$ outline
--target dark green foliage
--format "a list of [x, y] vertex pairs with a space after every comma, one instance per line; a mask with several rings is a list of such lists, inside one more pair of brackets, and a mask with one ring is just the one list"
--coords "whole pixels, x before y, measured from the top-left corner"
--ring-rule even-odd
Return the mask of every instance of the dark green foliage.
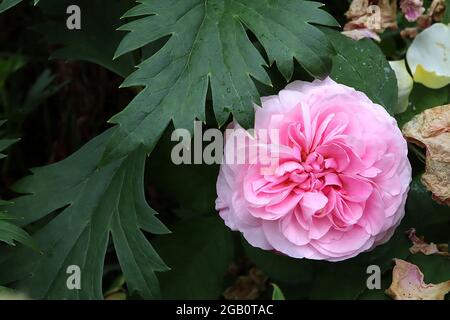
[[[0, 245], [0, 285], [11, 287], [34, 298], [59, 299], [102, 299], [109, 288], [125, 292], [128, 298], [219, 299], [227, 287], [255, 266], [269, 277], [263, 297], [279, 300], [286, 298], [327, 299], [388, 299], [384, 291], [390, 284], [393, 258], [407, 259], [422, 268], [427, 282], [450, 280], [450, 262], [446, 257], [413, 255], [408, 250], [411, 244], [404, 232], [413, 227], [430, 242], [448, 242], [450, 215], [448, 207], [437, 204], [419, 180], [424, 167], [414, 153], [410, 155], [415, 175], [410, 190], [404, 219], [389, 242], [373, 250], [342, 262], [300, 260], [252, 247], [227, 228], [214, 210], [218, 165], [174, 165], [170, 159], [170, 133], [175, 128], [192, 129], [195, 118], [203, 121], [205, 127], [224, 127], [233, 116], [243, 127], [253, 127], [254, 103], [259, 103], [261, 95], [274, 94], [292, 80], [310, 80], [327, 76], [363, 92], [391, 113], [397, 101], [397, 81], [381, 48], [391, 57], [403, 57], [406, 42], [398, 43], [398, 34], [384, 36], [380, 47], [371, 40], [352, 41], [331, 28], [342, 22], [350, 1], [328, 1], [325, 7], [316, 2], [300, 0], [61, 0], [22, 1], [18, 0], [0, 0], [0, 14], [12, 20], [27, 17], [18, 34], [0, 35], [9, 49], [0, 48], [0, 102], [2, 118], [8, 118], [0, 143], [0, 158], [10, 152], [2, 171], [2, 198], [11, 200], [0, 202], [0, 241], [8, 243]], [[400, 126], [425, 109], [449, 102], [449, 87], [433, 91], [415, 83], [407, 112], [395, 116]], [[80, 6], [82, 13], [82, 30], [67, 30], [66, 25], [66, 7], [72, 3]], [[379, 265], [382, 274], [381, 289], [369, 290], [366, 285], [369, 265]], [[79, 265], [81, 273], [81, 290], [69, 290], [66, 285], [69, 265]], [[96, 87], [107, 92], [93, 105], [82, 85]], [[65, 137], [68, 132], [76, 132], [74, 139], [81, 145], [88, 137], [92, 139], [69, 157], [74, 148]], [[60, 126], [59, 137], [40, 130], [42, 118], [47, 129]], [[87, 120], [100, 123], [91, 131], [82, 126]], [[30, 176], [24, 163], [38, 164]], [[81, 111], [74, 107], [76, 98], [83, 101]], [[238, 272], [230, 269], [231, 262], [239, 265]], [[24, 140], [9, 149], [19, 136]], [[123, 77], [124, 82], [120, 91], [116, 89]], [[115, 126], [107, 130], [107, 120]], [[29, 139], [45, 135], [45, 139]], [[8, 246], [18, 242], [26, 245]]]

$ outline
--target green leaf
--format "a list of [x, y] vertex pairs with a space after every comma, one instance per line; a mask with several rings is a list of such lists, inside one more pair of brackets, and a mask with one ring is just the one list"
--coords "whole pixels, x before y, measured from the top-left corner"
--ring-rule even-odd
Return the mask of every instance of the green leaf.
[[122, 274], [121, 275], [117, 277], [110, 286], [108, 290], [107, 289], [104, 295], [106, 296], [110, 295], [123, 291], [123, 288], [126, 283], [126, 281]]
[[1, 219], [0, 222], [0, 241], [14, 246], [16, 241], [25, 245], [35, 250], [39, 250], [32, 238], [23, 230], [14, 224], [8, 221]]
[[409, 99], [410, 103], [407, 110], [400, 114], [396, 115], [397, 120], [400, 128], [407, 122], [411, 120], [414, 116], [430, 108], [438, 106], [444, 105], [450, 102], [450, 98], [449, 96], [450, 90], [450, 86], [445, 87], [440, 89], [431, 89], [426, 87], [421, 84], [415, 83]]
[[[23, 244], [35, 250], [37, 250], [36, 244], [26, 232], [11, 222], [6, 220], [12, 220], [15, 218], [0, 210], [0, 242], [4, 242], [10, 245], [15, 245], [15, 241]], [[0, 139], [0, 152], [3, 151], [11, 145], [21, 139]], [[12, 204], [8, 201], [0, 200], [0, 206], [5, 206]], [[7, 121], [5, 120], [0, 120], [0, 127]], [[0, 159], [1, 159], [7, 156], [1, 153], [0, 153]]]
[[[20, 140], [21, 139], [0, 139], [0, 151], [3, 151], [13, 144]], [[0, 158], [2, 158], [6, 156], [4, 154], [0, 154]]]
[[[143, 191], [143, 181], [145, 154], [137, 150], [127, 158], [98, 169], [97, 164], [111, 132], [109, 131], [92, 140], [74, 154], [61, 162], [32, 170], [33, 175], [25, 178], [14, 186], [15, 191], [26, 195], [15, 199], [13, 204], [6, 206], [10, 215], [24, 218], [20, 221], [23, 225], [33, 223], [51, 214], [48, 218], [49, 222], [32, 236], [43, 253], [35, 253], [23, 247], [0, 254], [0, 283], [14, 283], [32, 298], [67, 299], [101, 299], [103, 266], [110, 233], [130, 292], [136, 292], [143, 298], [158, 298], [159, 289], [155, 272], [168, 270], [166, 266], [146, 239], [141, 229], [156, 234], [168, 233], [166, 229], [155, 216], [156, 212], [147, 205]], [[68, 277], [66, 270], [69, 265], [78, 265], [81, 270], [81, 290], [68, 290], [66, 283]]]
[[163, 298], [176, 299], [218, 299], [223, 289], [223, 282], [226, 271], [233, 258], [234, 245], [232, 232], [228, 229], [218, 217], [207, 217], [198, 219], [193, 219], [186, 222], [181, 222], [171, 228], [173, 233], [167, 236], [156, 238], [154, 244], [161, 256], [172, 269], [159, 276]]
[[325, 35], [310, 23], [336, 26], [337, 22], [328, 13], [319, 9], [320, 3], [300, 0], [175, 0], [166, 1], [145, 0], [124, 15], [128, 18], [139, 18], [120, 28], [131, 32], [123, 39], [117, 50], [117, 57], [165, 37], [170, 37], [159, 51], [139, 65], [139, 69], [127, 78], [123, 86], [143, 86], [144, 88], [126, 109], [112, 118], [111, 123], [119, 124], [119, 129], [109, 142], [103, 161], [107, 162], [124, 156], [141, 145], [145, 145], [149, 152], [172, 119], [176, 128], [192, 128], [194, 119], [205, 120], [205, 98], [210, 84], [215, 115], [219, 125], [224, 125], [231, 112], [243, 127], [251, 127], [254, 119], [253, 102], [259, 102], [259, 96], [252, 78], [269, 85], [271, 80], [264, 68], [266, 61], [251, 42], [246, 32], [247, 27], [262, 44], [271, 63], [276, 61], [278, 67], [287, 79], [291, 78], [295, 59], [314, 77], [324, 77], [329, 73], [333, 51]]
[[443, 224], [450, 221], [450, 211], [448, 206], [442, 205], [433, 200], [431, 194], [420, 181], [420, 174], [413, 179], [409, 190], [406, 206], [406, 214], [401, 226], [403, 229], [408, 229], [413, 227], [417, 229], [420, 235], [422, 229], [430, 226]]
[[443, 18], [442, 23], [447, 24], [449, 24], [450, 22], [450, 0], [445, 0], [446, 8], [445, 13]]
[[[9, 215], [5, 212], [0, 211], [0, 220], [14, 220], [15, 218]], [[8, 204], [11, 204], [12, 202], [1, 200], [0, 201], [0, 206], [4, 206]]]
[[1, 286], [0, 287], [0, 300], [27, 300], [27, 297], [21, 293], [13, 289]]
[[398, 90], [396, 76], [381, 50], [374, 42], [368, 39], [355, 41], [347, 37], [336, 31], [327, 29], [323, 29], [329, 38], [335, 49], [337, 54], [333, 59], [333, 67], [330, 75], [335, 81], [354, 88], [365, 93], [372, 101], [381, 105], [392, 115], [397, 102], [397, 94]]
[[285, 300], [284, 294], [283, 293], [279, 287], [275, 284], [274, 283], [270, 284], [273, 286], [272, 300]]
[[[13, 144], [20, 140], [19, 138], [17, 139], [0, 139], [0, 152], [2, 152]], [[8, 120], [0, 120], [0, 128], [4, 123]], [[0, 153], [0, 159], [4, 158], [7, 156], [4, 154]], [[6, 203], [1, 203], [0, 201], [0, 205], [4, 205]]]
[[418, 266], [424, 275], [424, 279], [426, 283], [432, 283], [436, 284], [442, 282], [450, 280], [450, 259], [447, 257], [436, 255], [432, 255], [414, 254], [409, 257], [408, 261]]
[[[130, 54], [122, 57], [113, 61], [114, 52], [122, 37], [121, 33], [116, 31], [120, 24], [120, 18], [121, 14], [130, 8], [132, 2], [121, 0], [109, 0], [106, 8], [104, 0], [60, 0], [56, 1], [43, 1], [39, 5], [48, 18], [44, 24], [35, 28], [44, 35], [48, 42], [52, 44], [62, 45], [63, 47], [52, 53], [51, 59], [84, 60], [98, 64], [124, 77], [131, 73], [134, 67], [134, 63]], [[81, 30], [69, 30], [66, 25], [66, 21], [69, 16], [66, 12], [67, 7], [74, 4], [79, 6], [81, 10]]]
[[0, 13], [1, 13], [11, 8], [21, 2], [23, 0], [2, 0], [0, 3]]
[[[0, 13], [1, 13], [13, 7], [21, 2], [23, 0], [0, 0]], [[35, 6], [39, 1], [40, 0], [35, 0], [33, 2]]]

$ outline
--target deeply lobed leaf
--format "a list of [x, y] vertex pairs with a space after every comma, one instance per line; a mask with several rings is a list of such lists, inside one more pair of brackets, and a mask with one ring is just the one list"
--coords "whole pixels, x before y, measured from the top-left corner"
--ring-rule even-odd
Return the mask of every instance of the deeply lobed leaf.
[[125, 110], [113, 117], [110, 121], [120, 126], [109, 142], [104, 157], [104, 162], [123, 157], [143, 144], [150, 151], [168, 124], [172, 120], [177, 128], [192, 128], [195, 118], [205, 120], [205, 98], [210, 84], [212, 93], [214, 112], [219, 125], [223, 125], [231, 113], [243, 127], [251, 127], [253, 123], [253, 103], [259, 101], [259, 96], [252, 78], [267, 84], [272, 83], [264, 68], [266, 61], [251, 42], [246, 31], [250, 30], [262, 44], [271, 63], [275, 62], [287, 80], [292, 76], [295, 58], [311, 76], [325, 77], [331, 68], [331, 57], [333, 50], [326, 36], [310, 23], [334, 26], [338, 23], [327, 13], [319, 8], [322, 4], [300, 0], [172, 0], [166, 1], [144, 0], [126, 14], [126, 18], [138, 18], [120, 28], [129, 31], [119, 46], [116, 55], [117, 57], [167, 36], [168, 40], [159, 51], [139, 65], [139, 69], [128, 77], [122, 86], [143, 86], [144, 88]]
[[[22, 224], [31, 224], [53, 213], [46, 224], [34, 234], [34, 239], [42, 253], [32, 252], [23, 246], [0, 258], [0, 283], [14, 283], [33, 298], [102, 299], [102, 281], [104, 260], [110, 233], [130, 291], [136, 291], [142, 298], [156, 298], [159, 294], [159, 287], [155, 272], [168, 270], [140, 229], [157, 234], [167, 233], [167, 229], [155, 217], [156, 212], [147, 205], [142, 189], [145, 154], [138, 150], [125, 159], [114, 162], [104, 168], [98, 169], [97, 164], [111, 132], [107, 132], [92, 140], [69, 158], [52, 165], [32, 170], [34, 174], [21, 180], [15, 187], [16, 192], [27, 194], [14, 200], [12, 204], [5, 207], [12, 216], [23, 217]], [[69, 265], [79, 266], [81, 271], [81, 290], [69, 290], [66, 284], [68, 275], [66, 271]]]

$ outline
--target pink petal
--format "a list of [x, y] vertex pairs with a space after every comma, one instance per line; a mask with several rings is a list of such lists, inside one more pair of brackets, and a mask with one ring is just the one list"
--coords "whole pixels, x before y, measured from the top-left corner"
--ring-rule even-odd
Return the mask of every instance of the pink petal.
[[300, 203], [300, 206], [303, 214], [305, 215], [306, 219], [308, 219], [312, 217], [316, 212], [324, 208], [328, 201], [328, 198], [321, 192], [307, 192], [303, 194], [303, 197]]

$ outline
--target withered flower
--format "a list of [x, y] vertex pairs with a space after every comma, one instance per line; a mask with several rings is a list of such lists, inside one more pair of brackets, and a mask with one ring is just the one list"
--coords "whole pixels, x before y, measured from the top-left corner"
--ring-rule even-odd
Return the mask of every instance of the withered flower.
[[435, 200], [446, 205], [450, 205], [450, 105], [445, 105], [428, 109], [416, 116], [410, 121], [404, 125], [402, 132], [407, 140], [420, 146], [426, 148], [426, 171], [422, 176], [422, 182], [432, 193]]
[[396, 300], [444, 300], [445, 295], [450, 291], [450, 280], [448, 281], [437, 284], [424, 284], [424, 276], [420, 269], [415, 265], [400, 259], [395, 259], [396, 264], [393, 270], [393, 278], [391, 286], [386, 290], [386, 294]]
[[[379, 34], [383, 32], [387, 29], [397, 29], [397, 4], [395, 0], [354, 0], [351, 4], [349, 9], [345, 14], [348, 20], [347, 24], [344, 27], [344, 34], [353, 38], [357, 39], [363, 36], [372, 38], [378, 40], [377, 36], [374, 34]], [[354, 30], [362, 30], [359, 32], [351, 32]]]

